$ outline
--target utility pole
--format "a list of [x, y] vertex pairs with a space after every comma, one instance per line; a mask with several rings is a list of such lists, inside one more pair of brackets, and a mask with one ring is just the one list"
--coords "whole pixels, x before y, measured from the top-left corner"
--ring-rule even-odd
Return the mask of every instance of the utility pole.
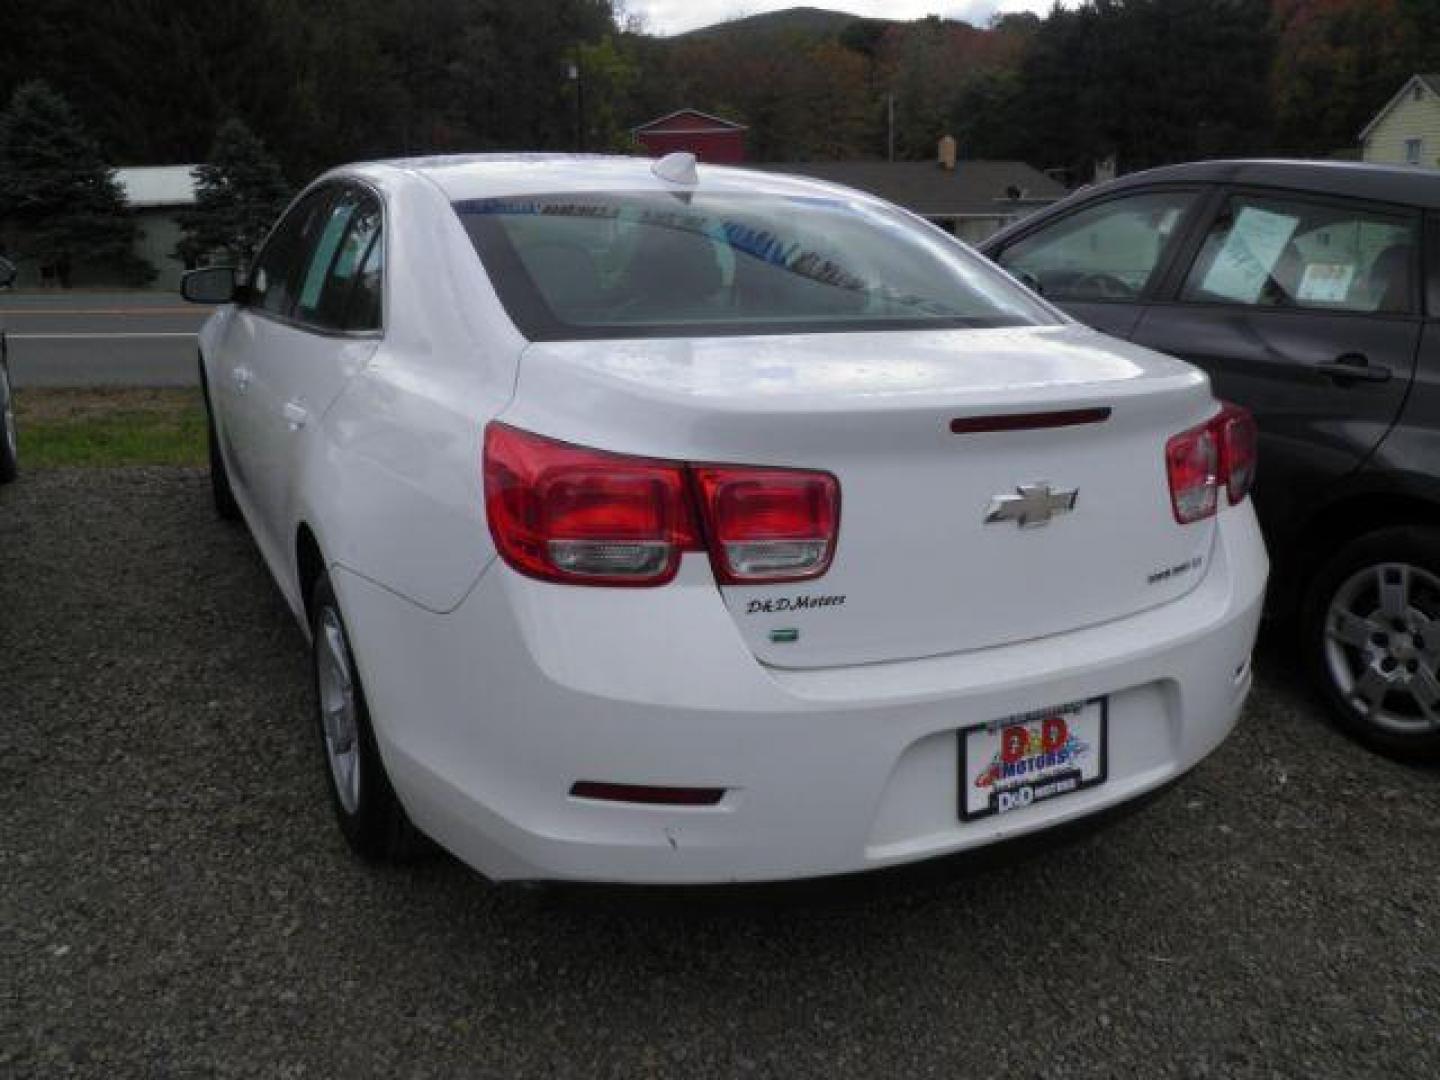
[[569, 80], [574, 84], [576, 100], [576, 115], [575, 122], [577, 150], [583, 153], [585, 149], [583, 74], [579, 60], [579, 55], [577, 50], [576, 58], [569, 63], [567, 72]]
[[894, 93], [887, 93], [887, 160], [893, 163], [895, 159], [895, 98]]

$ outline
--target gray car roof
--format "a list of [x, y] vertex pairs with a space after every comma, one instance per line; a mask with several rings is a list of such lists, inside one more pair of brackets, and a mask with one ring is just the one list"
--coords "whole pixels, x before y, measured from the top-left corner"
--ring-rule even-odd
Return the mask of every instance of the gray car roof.
[[1341, 195], [1383, 202], [1404, 204], [1440, 210], [1440, 171], [1411, 166], [1393, 166], [1355, 162], [1284, 160], [1218, 160], [1164, 166], [1132, 174], [1103, 185], [1084, 190], [1087, 197], [1102, 191], [1120, 190], [1135, 185], [1161, 183], [1229, 183], [1281, 187], [1321, 194]]
[[[1021, 161], [989, 160], [960, 160], [952, 171], [940, 168], [936, 162], [841, 161], [833, 162], [773, 162], [747, 163], [747, 167], [768, 172], [806, 176], [865, 191], [924, 216], [939, 217], [954, 215], [1004, 216], [1019, 209], [1052, 203], [1066, 195], [1066, 189], [1052, 178]], [[1010, 187], [1022, 193], [1019, 199], [1008, 198]]]

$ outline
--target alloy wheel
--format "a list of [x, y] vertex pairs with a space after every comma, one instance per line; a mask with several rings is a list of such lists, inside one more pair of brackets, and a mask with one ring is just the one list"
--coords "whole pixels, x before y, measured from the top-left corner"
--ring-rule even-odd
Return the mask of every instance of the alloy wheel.
[[321, 640], [317, 642], [318, 685], [326, 755], [338, 800], [346, 814], [356, 814], [360, 803], [361, 768], [357, 706], [348, 647], [338, 613], [333, 607], [325, 607], [320, 616]]
[[1351, 710], [1375, 729], [1402, 736], [1440, 732], [1440, 578], [1420, 567], [1402, 562], [1385, 562], [1364, 567], [1346, 579], [1336, 591], [1326, 612], [1324, 648], [1327, 672]]

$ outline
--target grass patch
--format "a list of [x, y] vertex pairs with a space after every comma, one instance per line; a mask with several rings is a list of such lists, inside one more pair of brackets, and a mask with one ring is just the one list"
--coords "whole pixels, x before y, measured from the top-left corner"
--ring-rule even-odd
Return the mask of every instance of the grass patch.
[[100, 467], [147, 465], [198, 466], [207, 462], [206, 425], [202, 400], [198, 389], [141, 389], [119, 388], [70, 389], [29, 388], [16, 391], [15, 398], [21, 468]]

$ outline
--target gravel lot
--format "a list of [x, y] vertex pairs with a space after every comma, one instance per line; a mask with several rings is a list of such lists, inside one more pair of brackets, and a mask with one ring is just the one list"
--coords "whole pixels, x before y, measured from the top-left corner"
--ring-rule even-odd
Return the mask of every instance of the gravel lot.
[[1141, 813], [1062, 847], [806, 889], [650, 894], [623, 890], [498, 890], [444, 856], [409, 870], [377, 870], [352, 861], [331, 823], [313, 734], [304, 648], [246, 535], [211, 518], [203, 473], [175, 470], [33, 472], [0, 493], [0, 1074], [7, 1076], [820, 1076], [1414, 1076], [1440, 1075], [1440, 771], [1404, 767], [1369, 754], [1324, 726], [1277, 649], [1261, 657], [1259, 685], [1237, 734], [1183, 784]]

